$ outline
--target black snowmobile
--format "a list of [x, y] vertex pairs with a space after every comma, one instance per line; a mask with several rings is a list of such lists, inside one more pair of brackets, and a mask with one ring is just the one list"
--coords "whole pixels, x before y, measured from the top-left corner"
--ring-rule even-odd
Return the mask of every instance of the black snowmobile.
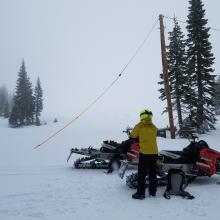
[[[126, 160], [128, 163], [128, 165], [138, 165], [139, 150], [139, 146], [138, 139], [130, 139], [130, 131], [133, 129], [128, 126], [123, 132], [126, 133], [129, 139], [120, 143], [113, 141], [104, 141], [101, 146], [99, 150], [93, 147], [83, 148], [74, 148], [70, 149], [70, 153], [67, 159], [67, 163], [73, 153], [78, 154], [85, 156], [86, 157], [78, 158], [74, 163], [74, 167], [78, 169], [82, 168], [83, 169], [108, 169], [109, 173], [116, 169], [120, 167], [122, 161]], [[157, 135], [162, 137], [166, 137], [166, 132], [167, 128], [163, 129], [159, 129]]]
[[131, 159], [131, 155], [136, 158], [136, 165], [137, 163], [137, 155], [133, 154], [132, 153], [133, 147], [137, 145], [138, 145], [138, 143], [136, 139], [128, 139], [128, 140], [121, 142], [123, 143], [118, 143], [114, 141], [103, 141], [103, 142], [100, 149], [99, 150], [92, 147], [78, 149], [80, 148], [72, 148], [69, 155], [67, 159], [67, 163], [73, 153], [78, 154], [85, 156], [86, 157], [78, 158], [74, 163], [74, 167], [77, 169], [107, 169], [109, 173], [116, 169], [120, 169], [119, 168], [121, 164], [121, 161], [128, 160], [130, 164], [135, 164], [135, 159]]

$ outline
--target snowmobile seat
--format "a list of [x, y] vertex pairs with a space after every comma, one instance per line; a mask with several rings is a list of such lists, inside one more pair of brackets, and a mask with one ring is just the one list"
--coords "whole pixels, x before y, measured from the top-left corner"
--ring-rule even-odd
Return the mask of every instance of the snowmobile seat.
[[181, 156], [185, 155], [186, 154], [182, 151], [177, 151], [169, 150], [165, 150], [168, 152]]
[[162, 150], [161, 152], [160, 150], [160, 155], [163, 156], [163, 163], [180, 164], [190, 164], [194, 163], [194, 158], [193, 158], [189, 155], [186, 153], [182, 151], [168, 151]]
[[136, 138], [129, 138], [129, 139], [122, 142], [123, 143], [118, 143], [114, 141], [103, 141], [102, 146], [100, 149], [101, 152], [106, 153], [112, 153], [121, 154], [125, 154], [131, 149], [131, 145], [138, 142], [138, 139]]
[[107, 153], [120, 153], [120, 149], [119, 148], [120, 144], [116, 143], [118, 142], [112, 141], [103, 141], [102, 146], [100, 149], [100, 152]]
[[167, 150], [165, 151], [161, 151], [161, 152], [164, 157], [164, 163], [168, 163], [185, 164], [192, 164], [196, 162], [200, 159], [200, 150], [205, 148], [209, 149], [209, 147], [207, 143], [205, 141], [201, 140], [198, 142], [192, 142], [186, 147], [181, 151], [171, 151]]

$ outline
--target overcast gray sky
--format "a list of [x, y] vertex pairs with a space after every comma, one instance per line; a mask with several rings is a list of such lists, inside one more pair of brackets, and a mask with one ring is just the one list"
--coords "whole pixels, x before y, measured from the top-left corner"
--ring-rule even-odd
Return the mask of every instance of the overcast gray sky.
[[[14, 89], [22, 59], [25, 61], [28, 74], [34, 85], [39, 75], [44, 92], [45, 105], [43, 115], [45, 116], [70, 118], [75, 116], [97, 97], [115, 78], [133, 54], [137, 47], [147, 34], [160, 13], [171, 16], [175, 15], [182, 20], [186, 20], [189, 6], [188, 0], [157, 0], [151, 1], [143, 0], [12, 0], [0, 0], [0, 26], [1, 30], [0, 39], [0, 85], [6, 85], [10, 92]], [[138, 112], [144, 108], [150, 108], [154, 113], [154, 120], [159, 127], [167, 125], [167, 115], [161, 116], [164, 105], [158, 98], [159, 94], [157, 84], [161, 70], [161, 58], [159, 32], [159, 24], [155, 29], [145, 45], [117, 83], [87, 114], [83, 116], [82, 123], [90, 121], [95, 126], [110, 126], [114, 125], [121, 128], [129, 124], [133, 125], [138, 119]], [[203, 0], [206, 11], [206, 17], [209, 21], [208, 25], [214, 28], [220, 28], [219, 17], [220, 0]], [[210, 30], [211, 41], [216, 59], [215, 64], [216, 73], [220, 73], [220, 32]], [[165, 19], [166, 32], [171, 31], [173, 26], [172, 21]], [[186, 25], [181, 23], [183, 31]]]

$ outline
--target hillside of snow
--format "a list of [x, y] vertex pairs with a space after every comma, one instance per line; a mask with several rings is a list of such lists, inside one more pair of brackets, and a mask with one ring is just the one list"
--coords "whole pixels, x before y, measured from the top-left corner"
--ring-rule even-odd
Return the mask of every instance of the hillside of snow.
[[[33, 147], [56, 130], [61, 128], [65, 124], [64, 122], [52, 123], [37, 127], [28, 127], [17, 129], [8, 128], [7, 124], [7, 120], [0, 118], [0, 220], [30, 220], [34, 219], [51, 220], [103, 220], [124, 219], [128, 220], [157, 219], [169, 220], [173, 219], [180, 220], [191, 219], [195, 220], [208, 219], [216, 220], [219, 219], [220, 190], [220, 185], [215, 184], [220, 181], [220, 176], [204, 177], [196, 179], [187, 189], [191, 194], [195, 196], [195, 200], [187, 200], [180, 197], [173, 197], [169, 200], [163, 199], [163, 193], [166, 187], [159, 187], [156, 198], [147, 198], [141, 201], [134, 200], [130, 197], [135, 191], [127, 187], [125, 183], [125, 178], [121, 180], [118, 176], [116, 172], [109, 174], [104, 173], [103, 170], [78, 170], [72, 168], [74, 160], [80, 156], [74, 154], [67, 164], [66, 159], [71, 147], [86, 147], [91, 143], [99, 148], [102, 140], [100, 130], [100, 136], [96, 136], [94, 131], [77, 129], [76, 131], [72, 128], [67, 129], [60, 135], [38, 149], [34, 150]], [[188, 145], [189, 141], [184, 139], [170, 139], [158, 138], [158, 143], [160, 150], [165, 149], [175, 150], [180, 149]], [[199, 137], [206, 140], [210, 147], [220, 151], [220, 117], [218, 118], [217, 130]], [[118, 137], [112, 137], [112, 139], [121, 140], [127, 138], [120, 133]]]

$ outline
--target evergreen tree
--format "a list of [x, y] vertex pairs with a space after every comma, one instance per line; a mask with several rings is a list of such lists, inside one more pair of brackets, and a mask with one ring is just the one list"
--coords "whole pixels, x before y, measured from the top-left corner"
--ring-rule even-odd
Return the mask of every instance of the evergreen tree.
[[39, 77], [38, 76], [37, 82], [35, 88], [34, 94], [35, 100], [35, 121], [36, 125], [40, 125], [40, 118], [39, 118], [43, 109], [43, 92], [40, 81]]
[[[168, 70], [170, 85], [171, 97], [172, 99], [173, 109], [176, 110], [178, 118], [179, 127], [181, 128], [182, 127], [183, 119], [183, 100], [184, 94], [186, 91], [186, 87], [187, 85], [185, 84], [186, 80], [186, 50], [185, 52], [186, 42], [184, 36], [178, 23], [176, 19], [174, 17], [174, 27], [172, 31], [173, 32], [169, 32], [169, 42], [168, 51], [167, 56], [168, 54], [169, 70]], [[162, 88], [159, 90], [161, 94], [160, 99], [164, 100], [166, 99], [165, 92], [164, 88]], [[162, 81], [158, 83], [163, 86], [163, 74], [160, 74], [160, 78], [162, 79]]]
[[10, 115], [12, 111], [12, 109], [14, 105], [14, 94], [9, 94], [8, 98], [9, 110], [9, 118], [10, 116]]
[[15, 105], [15, 100], [16, 102], [15, 98], [16, 99], [14, 95], [13, 100], [14, 105], [13, 105], [11, 113], [9, 117], [9, 122], [10, 126], [14, 127], [18, 127], [20, 125], [19, 122], [19, 117], [18, 119], [19, 115], [19, 112], [17, 108], [17, 105]]
[[9, 120], [9, 124], [14, 127], [26, 125], [33, 124], [34, 114], [34, 99], [32, 85], [29, 78], [28, 78], [26, 70], [24, 61], [23, 61], [19, 71], [18, 76], [16, 87], [16, 89], [13, 102], [13, 106], [11, 114]]
[[26, 87], [26, 111], [25, 113], [26, 125], [34, 124], [34, 120], [35, 104], [35, 98], [33, 94], [33, 91], [32, 84], [29, 78], [27, 78]]
[[8, 92], [6, 87], [5, 86], [1, 86], [3, 87], [0, 87], [0, 116], [4, 116], [5, 114], [5, 109], [8, 103]]
[[190, 109], [191, 115], [196, 122], [198, 131], [204, 132], [210, 129], [214, 129], [214, 123], [216, 122], [215, 113], [214, 109], [215, 109], [213, 98], [214, 94], [214, 80], [215, 76], [211, 74], [215, 71], [212, 67], [214, 61], [214, 57], [211, 51], [212, 47], [209, 41], [209, 29], [211, 28], [206, 27], [207, 23], [207, 19], [205, 19], [205, 11], [203, 8], [203, 4], [201, 0], [190, 0], [189, 13], [187, 23], [188, 36], [187, 43], [188, 50], [187, 51], [187, 65], [188, 85], [191, 90], [187, 92], [185, 101], [188, 106], [188, 109]]
[[4, 109], [4, 118], [9, 118], [10, 114], [10, 110], [8, 109], [10, 109], [8, 100], [7, 102]]

